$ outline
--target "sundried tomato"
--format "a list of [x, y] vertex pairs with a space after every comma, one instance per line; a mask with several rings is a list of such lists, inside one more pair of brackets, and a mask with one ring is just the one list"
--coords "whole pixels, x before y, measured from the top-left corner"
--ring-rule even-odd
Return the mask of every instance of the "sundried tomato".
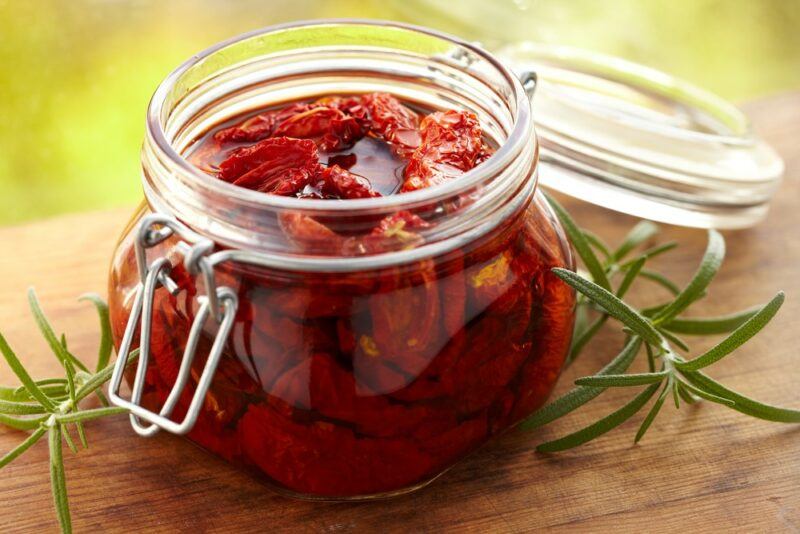
[[309, 216], [297, 213], [284, 213], [279, 216], [279, 224], [288, 241], [300, 250], [306, 252], [318, 252], [337, 253], [342, 250], [343, 238], [326, 226]]
[[483, 147], [482, 131], [476, 115], [466, 111], [448, 111], [429, 114], [420, 123], [421, 142], [411, 156], [405, 171], [405, 181], [400, 191], [413, 191], [446, 182], [473, 168]]
[[291, 116], [275, 126], [272, 132], [272, 136], [282, 136], [294, 138], [313, 140], [322, 152], [331, 152], [349, 148], [366, 133], [356, 119], [347, 115], [338, 109], [323, 106], [319, 106]]
[[407, 378], [405, 387], [388, 392], [391, 397], [405, 402], [416, 402], [435, 399], [443, 400], [449, 398], [451, 389], [447, 387], [448, 381], [446, 376], [453, 372], [454, 366], [464, 351], [467, 343], [467, 337], [463, 329], [449, 339], [432, 359], [422, 373], [415, 377]]
[[388, 484], [399, 487], [417, 480], [430, 470], [433, 461], [410, 441], [380, 438], [359, 438], [350, 429], [327, 422], [319, 421], [302, 424], [294, 422], [270, 406], [252, 405], [239, 424], [243, 454], [277, 482], [295, 491], [324, 495], [349, 495], [379, 492]]
[[369, 181], [365, 178], [350, 172], [334, 164], [323, 169], [315, 178], [298, 196], [331, 199], [373, 198], [381, 196], [379, 192], [374, 191]]
[[[387, 281], [384, 292], [372, 295], [369, 304], [371, 315], [371, 332], [359, 332], [363, 338], [361, 352], [356, 352], [353, 365], [359, 367], [358, 372], [374, 373], [373, 382], [376, 388], [381, 388], [383, 393], [394, 391], [408, 384], [426, 368], [445, 343], [441, 336], [439, 309], [439, 294], [431, 264], [422, 264], [416, 272], [401, 276], [401, 281]], [[398, 377], [387, 383], [386, 377]]]
[[371, 119], [369, 111], [363, 102], [361, 97], [357, 96], [350, 96], [346, 97], [336, 96], [327, 96], [317, 100], [314, 104], [331, 107], [341, 111], [347, 115], [353, 118], [357, 121], [364, 132], [367, 132], [371, 126]]
[[419, 122], [419, 115], [404, 105], [392, 95], [385, 93], [373, 93], [362, 96], [362, 104], [367, 110], [371, 119], [371, 133], [389, 143], [395, 153], [401, 157], [408, 157], [420, 143], [420, 136], [417, 129]]
[[319, 157], [316, 147], [312, 141], [295, 139], [286, 137], [267, 138], [254, 145], [236, 150], [220, 164], [219, 178], [239, 186], [280, 195], [296, 194], [320, 171]]
[[446, 270], [442, 270], [439, 276], [439, 283], [441, 296], [441, 313], [446, 334], [452, 338], [462, 329], [467, 322], [465, 318], [467, 295], [467, 290], [462, 257], [457, 257], [449, 262]]
[[392, 215], [382, 218], [369, 234], [349, 238], [344, 242], [342, 251], [343, 255], [354, 256], [372, 254], [394, 250], [408, 249], [417, 247], [424, 243], [424, 238], [418, 233], [430, 226], [427, 222], [418, 216], [407, 211], [401, 211]]
[[275, 125], [296, 114], [304, 112], [311, 108], [311, 105], [304, 103], [296, 103], [278, 110], [274, 110], [259, 114], [246, 120], [239, 124], [217, 131], [212, 138], [219, 143], [240, 142], [254, 142], [259, 141], [268, 137], [272, 134]]
[[487, 432], [487, 422], [485, 416], [478, 416], [474, 418], [466, 420], [454, 428], [448, 429], [440, 434], [426, 438], [422, 443], [423, 449], [432, 455], [437, 464], [445, 464], [464, 453], [476, 444], [482, 441]]
[[227, 128], [219, 131], [214, 134], [214, 139], [220, 143], [233, 142], [254, 142], [265, 138], [270, 135], [275, 123], [275, 113], [262, 113], [251, 118], [238, 125]]

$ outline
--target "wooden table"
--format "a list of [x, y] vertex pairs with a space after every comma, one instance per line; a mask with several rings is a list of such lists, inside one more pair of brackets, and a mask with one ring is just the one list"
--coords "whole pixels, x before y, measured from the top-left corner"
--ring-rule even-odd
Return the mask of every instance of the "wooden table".
[[[268, 491], [257, 482], [176, 437], [164, 434], [148, 440], [136, 437], [123, 416], [89, 424], [90, 449], [76, 455], [66, 452], [67, 477], [75, 531], [225, 532], [232, 531], [387, 531], [454, 530], [517, 532], [545, 528], [564, 531], [680, 531], [685, 530], [800, 531], [800, 428], [757, 421], [716, 405], [664, 410], [641, 445], [633, 446], [636, 420], [581, 448], [553, 456], [535, 454], [533, 444], [566, 433], [618, 407], [631, 392], [609, 391], [575, 414], [533, 434], [514, 432], [504, 435], [419, 492], [389, 501], [356, 504], [314, 503], [289, 500]], [[797, 349], [800, 301], [800, 92], [757, 102], [747, 107], [756, 128], [787, 160], [787, 176], [768, 219], [755, 228], [728, 234], [728, 258], [707, 299], [694, 308], [699, 315], [712, 315], [765, 302], [780, 288], [789, 294], [783, 310], [765, 332], [709, 373], [734, 388], [768, 402], [800, 407], [800, 369]], [[53, 323], [69, 335], [70, 346], [77, 354], [94, 355], [97, 339], [94, 311], [75, 299], [86, 290], [105, 294], [106, 272], [112, 246], [131, 209], [76, 215], [0, 230], [0, 328], [36, 376], [50, 376], [58, 370], [26, 311], [25, 288], [34, 284]], [[57, 530], [49, 486], [47, 446], [42, 442], [0, 473], [0, 532], [36, 532]], [[706, 241], [703, 231], [667, 227], [664, 238], [678, 239], [683, 246], [659, 264], [665, 272], [685, 282], [692, 273]], [[581, 223], [610, 239], [618, 239], [634, 220], [573, 201], [567, 204]], [[620, 338], [609, 332], [563, 375], [556, 393], [565, 391], [576, 377], [592, 373], [610, 357]], [[0, 451], [8, 450], [25, 437], [20, 431], [0, 430]], [[11, 372], [2, 365], [0, 383], [12, 382]], [[710, 342], [695, 343], [697, 351], [709, 347]]]

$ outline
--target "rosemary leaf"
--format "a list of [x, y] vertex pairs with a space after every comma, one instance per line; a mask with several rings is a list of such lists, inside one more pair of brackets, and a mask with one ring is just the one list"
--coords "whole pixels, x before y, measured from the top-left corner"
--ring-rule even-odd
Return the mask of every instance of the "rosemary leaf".
[[611, 315], [618, 319], [646, 341], [655, 345], [659, 345], [662, 339], [651, 323], [632, 308], [608, 291], [596, 284], [582, 278], [573, 272], [562, 268], [555, 268], [551, 271], [571, 286], [595, 302]]
[[667, 306], [670, 303], [668, 302], [640, 309], [640, 314], [647, 318], [651, 318]]
[[635, 248], [657, 234], [659, 231], [658, 225], [646, 220], [642, 220], [634, 226], [625, 238], [620, 246], [614, 253], [612, 257], [616, 262], [623, 258]]
[[32, 397], [40, 403], [48, 412], [52, 412], [55, 408], [52, 402], [39, 388], [27, 372], [8, 344], [4, 337], [0, 333], [0, 350], [11, 368]]
[[[540, 427], [573, 411], [604, 392], [604, 388], [589, 387], [579, 386], [538, 410], [522, 421], [518, 427], [522, 430], [530, 430]], [[641, 339], [633, 336], [626, 344], [622, 351], [597, 374], [599, 375], [624, 373], [633, 361], [641, 346]]]
[[663, 381], [664, 378], [668, 376], [669, 371], [659, 371], [661, 372], [628, 374], [604, 375], [583, 377], [576, 380], [575, 384], [580, 386], [599, 387], [624, 387], [645, 385]]
[[83, 410], [55, 416], [56, 421], [63, 424], [72, 423], [77, 423], [111, 415], [127, 413], [126, 408], [116, 407], [100, 408]]
[[623, 298], [642, 269], [647, 259], [646, 257], [642, 256], [634, 262], [626, 272], [625, 275], [616, 292], [617, 297], [621, 299]]
[[678, 336], [670, 332], [661, 330], [661, 334], [670, 342], [675, 345], [685, 352], [688, 352], [690, 349], [688, 345]]
[[96, 367], [96, 371], [100, 371], [108, 365], [112, 350], [112, 345], [111, 328], [108, 304], [98, 295], [91, 292], [80, 297], [79, 301], [89, 301], [93, 303], [96, 309], [99, 318], [101, 329], [101, 337]]
[[643, 269], [640, 274], [642, 278], [647, 279], [661, 286], [674, 295], [678, 295], [680, 292], [680, 288], [673, 282], [660, 273], [651, 270]]
[[0, 413], [0, 424], [18, 430], [32, 430], [36, 428], [47, 419], [47, 417], [31, 418], [21, 418], [9, 416]]
[[653, 321], [658, 324], [669, 321], [685, 310], [691, 304], [700, 298], [709, 284], [716, 274], [724, 258], [725, 252], [725, 243], [723, 237], [715, 230], [709, 230], [707, 248], [699, 267], [689, 284], [676, 296], [675, 300], [657, 314]]
[[607, 320], [609, 316], [607, 314], [603, 314], [593, 321], [590, 326], [581, 332], [572, 342], [569, 353], [565, 362], [565, 367], [571, 364], [577, 357], [585, 346], [600, 329]]
[[680, 381], [676, 381], [675, 387], [678, 394], [682, 400], [688, 404], [694, 404], [701, 399], [696, 396], [686, 387], [685, 383]]
[[785, 300], [784, 292], [779, 292], [774, 298], [733, 332], [725, 339], [707, 352], [695, 359], [685, 362], [676, 362], [675, 365], [681, 370], [696, 371], [714, 363], [729, 354], [749, 340], [764, 328], [775, 315]]
[[610, 259], [612, 255], [606, 243], [600, 238], [595, 234], [585, 229], [582, 229], [582, 232], [588, 243], [600, 252], [605, 258]]
[[0, 413], [12, 415], [34, 415], [46, 413], [44, 407], [38, 404], [34, 404], [0, 400]]
[[707, 392], [689, 383], [678, 381], [679, 388], [685, 388], [698, 397], [717, 403], [731, 407], [734, 407], [736, 403], [733, 400]]
[[[64, 362], [64, 365], [67, 376], [69, 396], [73, 409], [77, 409], [78, 405], [76, 397], [76, 392], [74, 380], [75, 370], [71, 362], [69, 360]], [[88, 447], [84, 429], [82, 423], [78, 422], [76, 425], [80, 441], [84, 448]], [[65, 435], [69, 435], [67, 430], [65, 428]]]
[[[58, 397], [66, 395], [65, 385], [40, 385], [37, 380], [37, 385], [41, 391], [43, 393], [52, 400], [54, 400]], [[36, 400], [30, 395], [25, 386], [21, 386], [15, 390], [15, 396], [23, 402]]]
[[50, 465], [51, 477], [51, 486], [54, 498], [54, 502], [59, 524], [63, 533], [68, 534], [72, 533], [71, 521], [66, 486], [62, 451], [61, 434], [61, 429], [60, 425], [54, 424], [49, 430]]
[[78, 451], [73, 441], [71, 436], [68, 431], [65, 425], [62, 425], [61, 432], [63, 436], [65, 441], [70, 449], [76, 455]]
[[76, 426], [78, 433], [79, 439], [83, 448], [88, 450], [88, 441], [86, 436], [84, 427], [81, 423], [77, 423]]
[[584, 234], [571, 217], [558, 202], [548, 195], [546, 195], [547, 199], [553, 208], [567, 233], [576, 252], [583, 262], [595, 282], [604, 289], [609, 290], [611, 289], [610, 283], [607, 277], [605, 270], [594, 253]]
[[76, 366], [82, 370], [87, 371], [85, 365], [81, 362], [65, 348], [56, 336], [40, 305], [37, 297], [33, 288], [29, 288], [28, 293], [28, 298], [31, 311], [38, 327], [53, 352], [60, 361], [71, 359]]
[[0, 459], [0, 468], [4, 467], [18, 457], [33, 445], [48, 431], [44, 426], [38, 426], [38, 428], [21, 443], [18, 446], [7, 453]]
[[[667, 252], [677, 247], [679, 243], [672, 241], [647, 249], [641, 253], [641, 257], [644, 257], [649, 260], [650, 259]], [[635, 260], [630, 260], [620, 265], [620, 269], [624, 270], [630, 267], [630, 266]]]
[[634, 439], [634, 443], [638, 443], [642, 439], [661, 409], [668, 394], [670, 389], [670, 384], [666, 383], [647, 415], [642, 422]]
[[733, 314], [719, 317], [701, 318], [676, 318], [662, 325], [662, 328], [678, 334], [691, 335], [711, 335], [728, 333], [733, 331], [749, 319], [761, 309], [757, 307]]
[[541, 444], [535, 449], [540, 452], [557, 452], [578, 446], [594, 439], [620, 425], [641, 409], [659, 388], [659, 383], [651, 385], [618, 410], [590, 425], [580, 430], [562, 438]]
[[655, 372], [656, 367], [655, 363], [655, 359], [652, 348], [647, 344], [645, 345], [647, 354], [648, 366], [649, 372]]
[[[110, 379], [113, 372], [114, 364], [110, 364], [102, 370], [91, 376], [84, 385], [80, 387], [76, 393], [76, 400], [79, 402], [99, 388]], [[128, 356], [126, 366], [130, 364], [139, 355], [139, 349], [134, 349]]]
[[110, 402], [104, 394], [102, 390], [102, 389], [99, 388], [94, 391], [94, 393], [100, 401], [102, 405], [106, 407], [110, 406]]
[[22, 402], [31, 400], [31, 398], [27, 391], [24, 387], [20, 388], [15, 388], [0, 386], [0, 400], [15, 402]]
[[768, 405], [742, 395], [726, 387], [699, 371], [681, 372], [685, 378], [696, 387], [717, 396], [729, 399], [735, 403], [731, 408], [749, 416], [775, 422], [792, 423], [800, 423], [800, 410], [796, 410]]
[[681, 393], [680, 386], [679, 382], [676, 380], [671, 381], [674, 404], [676, 409], [680, 409], [680, 391]]

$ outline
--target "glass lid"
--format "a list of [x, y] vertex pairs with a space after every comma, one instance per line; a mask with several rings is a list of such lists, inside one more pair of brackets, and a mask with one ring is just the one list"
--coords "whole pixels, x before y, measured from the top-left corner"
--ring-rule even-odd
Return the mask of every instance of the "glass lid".
[[691, 227], [741, 228], [753, 225], [763, 219], [783, 174], [783, 162], [773, 149], [751, 133], [746, 117], [733, 105], [692, 85], [655, 70], [616, 58], [565, 47], [521, 43], [503, 49], [497, 54], [522, 76], [537, 75], [532, 97], [534, 122], [541, 146], [540, 183], [574, 197], [615, 210], [648, 219]]

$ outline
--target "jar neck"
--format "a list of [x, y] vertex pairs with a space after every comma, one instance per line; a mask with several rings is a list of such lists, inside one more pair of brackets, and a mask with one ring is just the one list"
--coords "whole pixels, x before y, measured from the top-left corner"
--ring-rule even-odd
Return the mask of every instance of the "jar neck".
[[[174, 71], [158, 88], [148, 110], [147, 131], [142, 154], [144, 193], [153, 210], [175, 216], [193, 230], [227, 248], [246, 250], [272, 257], [276, 263], [299, 269], [345, 270], [407, 262], [444, 253], [476, 239], [529, 203], [535, 189], [538, 149], [531, 118], [529, 99], [517, 78], [491, 55], [472, 45], [429, 30], [392, 23], [357, 21], [320, 21], [267, 28], [220, 44], [198, 55]], [[377, 198], [332, 201], [280, 197], [238, 187], [201, 172], [183, 157], [189, 147], [209, 129], [238, 115], [287, 101], [312, 99], [321, 95], [388, 92], [431, 109], [466, 109], [476, 114], [489, 140], [500, 148], [487, 161], [451, 182], [409, 193]], [[411, 250], [392, 250], [371, 256], [344, 259], [324, 252], [298, 255], [283, 237], [280, 221], [282, 214], [298, 214], [334, 222], [337, 229], [382, 218], [402, 210], [418, 214], [432, 224], [423, 234], [424, 244]]]

